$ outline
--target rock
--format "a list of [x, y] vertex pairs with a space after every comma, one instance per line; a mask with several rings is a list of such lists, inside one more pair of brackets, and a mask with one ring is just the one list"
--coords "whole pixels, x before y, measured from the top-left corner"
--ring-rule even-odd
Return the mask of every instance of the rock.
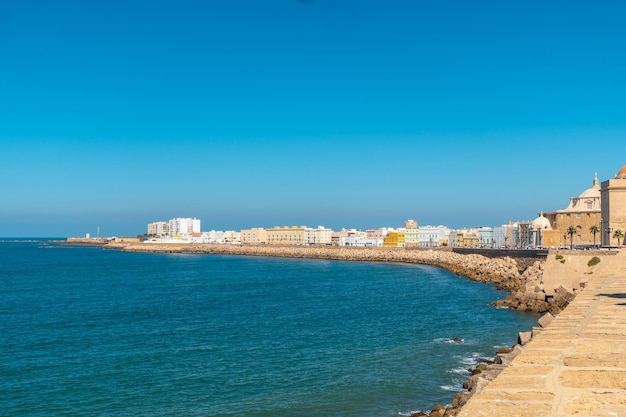
[[444, 416], [446, 412], [446, 408], [442, 405], [436, 405], [433, 409], [429, 415], [431, 417], [444, 417]]
[[467, 403], [472, 394], [469, 392], [463, 391], [465, 392], [460, 392], [456, 394], [452, 402], [452, 404], [453, 408], [457, 408], [461, 407]]
[[523, 346], [524, 345], [531, 341], [532, 336], [532, 332], [528, 331], [529, 332], [520, 332], [518, 335], [518, 344]]
[[554, 317], [550, 312], [546, 312], [538, 321], [538, 324], [543, 328], [547, 327], [554, 319]]

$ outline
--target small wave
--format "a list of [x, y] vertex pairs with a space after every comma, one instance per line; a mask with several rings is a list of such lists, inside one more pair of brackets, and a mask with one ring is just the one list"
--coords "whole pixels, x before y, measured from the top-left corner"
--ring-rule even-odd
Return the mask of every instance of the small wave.
[[470, 373], [467, 367], [460, 367], [458, 368], [454, 368], [447, 371], [449, 373], [455, 374], [458, 375], [469, 375]]
[[466, 356], [462, 357], [458, 357], [460, 363], [464, 364], [465, 365], [476, 365], [480, 360], [484, 358], [484, 355], [481, 354], [477, 352], [473, 352]]
[[437, 343], [456, 344], [461, 344], [465, 343], [465, 340], [461, 338], [454, 337], [452, 338], [436, 338], [432, 340]]
[[455, 392], [459, 392], [463, 390], [462, 385], [460, 384], [457, 384], [453, 385], [444, 385], [440, 386], [441, 389], [447, 391]]
[[405, 417], [409, 417], [420, 412], [424, 412], [421, 410], [413, 410], [415, 411], [403, 412], [398, 412], [398, 415], [401, 416]]

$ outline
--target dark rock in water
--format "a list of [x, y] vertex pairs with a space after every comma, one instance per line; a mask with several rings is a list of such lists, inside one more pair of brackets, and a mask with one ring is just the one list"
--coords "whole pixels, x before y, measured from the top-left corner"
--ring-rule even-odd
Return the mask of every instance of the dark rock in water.
[[444, 341], [447, 343], [463, 344], [464, 342], [464, 340], [460, 338], [455, 337], [453, 338], [445, 339]]

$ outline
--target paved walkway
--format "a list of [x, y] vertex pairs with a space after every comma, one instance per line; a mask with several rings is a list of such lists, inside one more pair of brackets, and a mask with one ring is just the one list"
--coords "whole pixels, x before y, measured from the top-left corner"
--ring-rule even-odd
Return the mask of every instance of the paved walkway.
[[460, 417], [502, 417], [585, 416], [626, 417], [626, 249], [616, 256], [604, 257], [590, 278], [587, 286], [565, 310], [545, 329], [538, 330], [533, 339], [513, 361], [481, 392], [473, 396], [463, 408]]

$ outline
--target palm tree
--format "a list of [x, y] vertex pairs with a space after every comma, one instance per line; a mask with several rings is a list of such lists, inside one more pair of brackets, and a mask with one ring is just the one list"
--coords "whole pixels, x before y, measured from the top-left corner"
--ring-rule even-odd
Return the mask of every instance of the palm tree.
[[600, 230], [597, 225], [592, 225], [589, 230], [593, 235], [594, 241], [594, 247], [596, 247], [596, 234], [600, 232]]
[[620, 245], [620, 241], [624, 238], [624, 233], [619, 229], [618, 229], [614, 231], [613, 236], [617, 241], [617, 246], [619, 249]]
[[570, 250], [574, 249], [573, 248], [573, 235], [577, 233], [577, 229], [573, 226], [572, 225], [567, 229], [567, 233], [570, 237]]

